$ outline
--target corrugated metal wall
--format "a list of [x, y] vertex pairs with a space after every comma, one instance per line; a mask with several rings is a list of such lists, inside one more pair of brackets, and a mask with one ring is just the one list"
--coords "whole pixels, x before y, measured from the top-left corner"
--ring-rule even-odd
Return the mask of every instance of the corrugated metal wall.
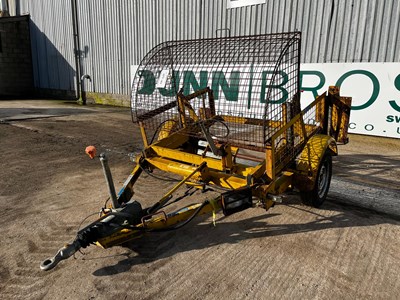
[[[266, 4], [227, 9], [227, 2], [223, 0], [78, 0], [83, 66], [84, 72], [92, 77], [93, 83], [87, 86], [89, 90], [100, 93], [129, 94], [130, 65], [137, 65], [149, 50], [161, 42], [169, 40], [214, 37], [217, 29], [229, 28], [232, 36], [299, 30], [303, 32], [302, 51], [302, 61], [307, 63], [340, 62], [400, 62], [400, 2], [396, 0], [375, 1], [371, 0], [266, 0]], [[74, 89], [74, 78], [73, 41], [71, 19], [71, 0], [48, 1], [50, 0], [14, 0], [20, 12], [29, 12], [33, 22], [38, 29], [34, 34], [35, 83], [37, 87], [57, 89]], [[218, 35], [226, 35], [228, 31], [219, 31]]]
[[41, 0], [9, 0], [10, 10], [10, 14], [30, 14], [31, 18], [31, 23], [30, 27], [31, 31], [32, 56], [34, 75], [34, 85], [39, 88], [70, 91], [75, 89], [75, 84], [74, 80], [75, 74], [75, 63], [73, 51], [73, 35], [72, 30], [71, 7], [69, 0], [59, 0], [55, 1]]
[[8, 11], [8, 5], [7, 0], [0, 0], [0, 11]]

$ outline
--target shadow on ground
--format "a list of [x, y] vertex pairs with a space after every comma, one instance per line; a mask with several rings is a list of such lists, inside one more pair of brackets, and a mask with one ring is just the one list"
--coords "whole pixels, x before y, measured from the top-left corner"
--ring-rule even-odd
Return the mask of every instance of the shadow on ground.
[[391, 155], [361, 154], [351, 155], [345, 154], [338, 157], [338, 158], [334, 163], [334, 174], [343, 178], [347, 178], [360, 183], [366, 183], [373, 186], [382, 187], [388, 189], [392, 189], [400, 192], [400, 186], [398, 180], [400, 177], [400, 156]]
[[2, 108], [0, 111], [0, 121], [4, 122], [11, 121], [17, 121], [30, 119], [45, 118], [60, 116], [64, 116], [93, 113], [90, 109], [84, 109], [80, 108]]
[[230, 217], [224, 217], [217, 221], [216, 228], [202, 218], [196, 219], [184, 229], [175, 232], [157, 233], [151, 233], [124, 246], [129, 250], [124, 254], [125, 258], [114, 265], [103, 267], [92, 273], [96, 276], [106, 276], [130, 271], [134, 266], [151, 262], [173, 256], [178, 253], [227, 244], [235, 244], [244, 240], [255, 239], [267, 239], [271, 237], [321, 231], [328, 229], [371, 226], [382, 224], [400, 224], [395, 219], [383, 218], [370, 210], [352, 206], [344, 206], [329, 202], [324, 205], [330, 216], [325, 216], [308, 207], [299, 205], [299, 200], [289, 200], [288, 206], [295, 210], [300, 210], [305, 214], [314, 214], [313, 221], [307, 223], [289, 224], [275, 224], [269, 220], [281, 214], [269, 213], [238, 221], [226, 221]]

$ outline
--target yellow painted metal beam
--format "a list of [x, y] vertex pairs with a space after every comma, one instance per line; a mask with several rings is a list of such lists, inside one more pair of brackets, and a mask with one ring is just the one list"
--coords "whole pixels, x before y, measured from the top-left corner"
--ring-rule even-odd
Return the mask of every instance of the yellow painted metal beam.
[[[146, 161], [153, 167], [163, 171], [168, 172], [179, 175], [184, 177], [188, 176], [198, 168], [195, 166], [179, 162], [173, 161], [172, 160], [160, 157], [153, 157], [151, 158], [146, 158]], [[200, 170], [193, 175], [192, 178], [195, 181], [203, 180], [206, 179], [204, 174], [209, 167], [205, 167], [201, 170]]]
[[234, 174], [230, 174], [210, 169], [208, 165], [196, 172], [194, 172], [198, 168], [195, 166], [182, 163], [159, 157], [155, 157], [151, 158], [147, 158], [146, 160], [149, 164], [158, 169], [186, 177], [193, 173], [192, 177], [191, 177], [193, 181], [200, 181], [208, 184], [213, 184], [229, 189], [235, 189], [247, 186], [247, 177]]
[[[149, 217], [147, 220], [143, 219], [143, 223], [137, 226], [137, 229], [131, 228], [122, 229], [108, 236], [100, 239], [95, 243], [99, 246], [103, 248], [107, 248], [127, 242], [127, 241], [141, 237], [145, 232], [145, 230], [156, 230], [166, 228], [173, 226], [190, 218], [193, 214], [202, 204], [195, 204], [181, 209], [173, 213], [167, 215], [161, 212]], [[220, 197], [216, 199], [212, 200], [208, 203], [199, 211], [198, 215], [201, 215], [222, 209]]]
[[149, 147], [154, 151], [156, 155], [160, 157], [172, 159], [191, 164], [199, 165], [203, 162], [207, 162], [207, 166], [210, 168], [222, 171], [225, 170], [224, 164], [221, 160], [213, 158], [205, 157], [195, 154], [184, 152], [176, 149], [172, 149], [164, 147], [154, 145]]

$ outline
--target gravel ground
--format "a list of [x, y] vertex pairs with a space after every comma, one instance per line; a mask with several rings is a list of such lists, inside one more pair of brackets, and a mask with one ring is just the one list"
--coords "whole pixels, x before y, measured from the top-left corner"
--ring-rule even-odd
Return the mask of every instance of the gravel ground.
[[[128, 245], [104, 250], [93, 246], [65, 261], [49, 272], [39, 271], [39, 265], [42, 260], [52, 255], [67, 242], [72, 240], [82, 220], [91, 213], [98, 211], [107, 197], [107, 190], [99, 162], [88, 158], [83, 151], [89, 143], [108, 153], [116, 187], [120, 188], [133, 167], [128, 154], [137, 153], [142, 149], [138, 128], [131, 123], [129, 109], [100, 106], [83, 107], [60, 101], [0, 101], [0, 225], [2, 229], [0, 248], [0, 293], [2, 299], [269, 299], [400, 299], [400, 140], [350, 135], [350, 144], [339, 147], [339, 156], [334, 158], [334, 174], [328, 200], [320, 210], [302, 205], [298, 196], [289, 195], [283, 205], [278, 205], [266, 212], [262, 209], [249, 209], [228, 217], [217, 214], [217, 227], [212, 226], [210, 217], [202, 217], [178, 231], [147, 236]], [[145, 204], [150, 204], [170, 187], [170, 183], [143, 176], [136, 185], [135, 197]], [[200, 201], [204, 195], [194, 194], [190, 200]]]

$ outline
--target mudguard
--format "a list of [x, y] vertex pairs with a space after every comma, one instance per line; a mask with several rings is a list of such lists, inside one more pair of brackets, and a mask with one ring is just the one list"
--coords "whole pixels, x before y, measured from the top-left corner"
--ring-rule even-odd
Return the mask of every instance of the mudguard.
[[169, 136], [169, 135], [177, 130], [179, 124], [177, 120], [166, 120], [163, 124], [159, 132], [157, 139], [157, 141], [159, 141]]
[[294, 175], [294, 180], [293, 182], [295, 187], [302, 191], [306, 191], [310, 190], [314, 187], [315, 181], [321, 161], [325, 154], [328, 153], [333, 156], [338, 155], [337, 145], [335, 139], [327, 135], [318, 134], [311, 137], [305, 146], [303, 150], [296, 161], [296, 171]]

